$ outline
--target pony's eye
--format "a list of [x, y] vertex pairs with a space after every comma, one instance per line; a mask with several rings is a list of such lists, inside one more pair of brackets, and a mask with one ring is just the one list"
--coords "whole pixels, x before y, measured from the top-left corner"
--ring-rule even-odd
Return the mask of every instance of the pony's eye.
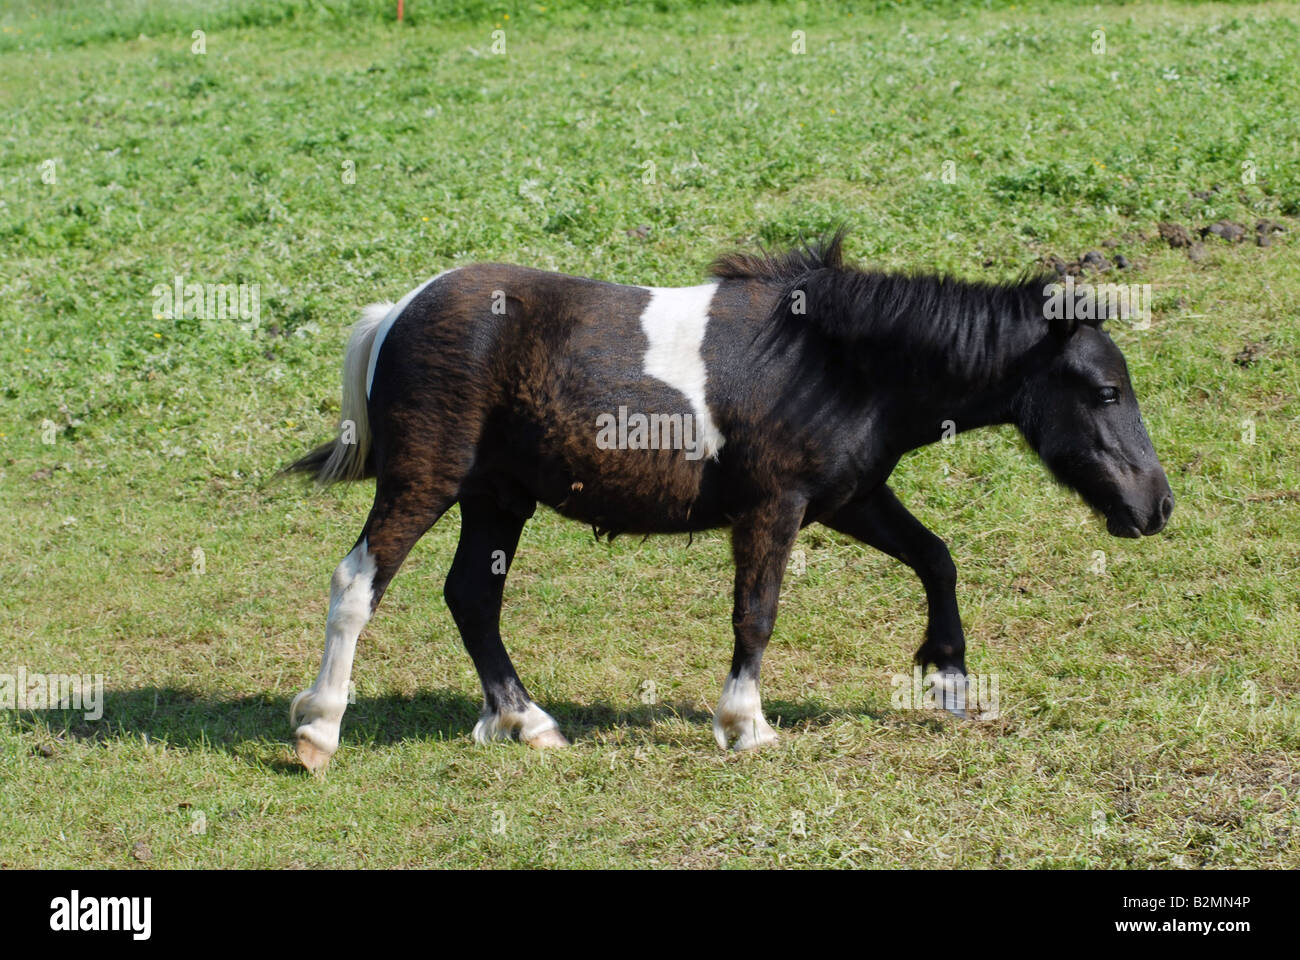
[[1118, 399], [1119, 393], [1118, 388], [1107, 386], [1098, 389], [1097, 395], [1100, 402], [1104, 404], [1110, 404], [1115, 403]]

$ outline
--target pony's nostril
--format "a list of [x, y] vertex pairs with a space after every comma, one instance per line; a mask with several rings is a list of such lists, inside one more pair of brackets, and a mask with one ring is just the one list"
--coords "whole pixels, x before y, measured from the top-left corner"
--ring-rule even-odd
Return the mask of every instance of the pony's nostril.
[[1165, 496], [1162, 500], [1160, 506], [1160, 513], [1163, 522], [1167, 523], [1172, 513], [1174, 506], [1174, 499], [1172, 494]]

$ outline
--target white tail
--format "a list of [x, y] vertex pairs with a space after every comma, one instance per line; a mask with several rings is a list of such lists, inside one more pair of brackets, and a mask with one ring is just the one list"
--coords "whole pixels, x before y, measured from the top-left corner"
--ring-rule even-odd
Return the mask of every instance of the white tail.
[[360, 479], [364, 476], [364, 467], [371, 440], [368, 416], [368, 380], [376, 337], [395, 306], [389, 302], [366, 306], [352, 330], [342, 363], [342, 390], [340, 435], [316, 476], [319, 483], [323, 484]]

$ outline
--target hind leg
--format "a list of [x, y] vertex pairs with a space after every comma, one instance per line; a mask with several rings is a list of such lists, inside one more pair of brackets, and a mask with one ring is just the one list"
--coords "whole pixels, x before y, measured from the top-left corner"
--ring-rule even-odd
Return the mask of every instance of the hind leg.
[[359, 540], [333, 573], [324, 654], [315, 684], [295, 697], [290, 708], [291, 723], [295, 728], [295, 752], [302, 763], [311, 771], [323, 769], [337, 749], [341, 720], [347, 705], [349, 684], [358, 637], [412, 546], [454, 502], [454, 494], [448, 491], [438, 493], [422, 483], [419, 487], [390, 480], [377, 485], [376, 500]]
[[504, 509], [489, 497], [467, 496], [461, 500], [461, 534], [455, 557], [444, 587], [446, 601], [479, 675], [484, 694], [484, 710], [472, 733], [477, 742], [516, 738], [537, 748], [568, 746], [554, 719], [531, 700], [509, 657], [500, 634], [500, 613], [505, 580], [526, 518]]

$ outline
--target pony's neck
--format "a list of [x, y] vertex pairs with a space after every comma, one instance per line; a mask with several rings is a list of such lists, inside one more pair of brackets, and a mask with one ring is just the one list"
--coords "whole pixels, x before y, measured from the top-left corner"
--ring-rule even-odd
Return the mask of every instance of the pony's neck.
[[1014, 423], [1016, 397], [1027, 378], [1044, 362], [1051, 348], [1047, 323], [1031, 315], [980, 312], [969, 318], [970, 326], [952, 341], [952, 349], [970, 351], [978, 343], [979, 356], [972, 358], [968, 351], [958, 357], [937, 356], [905, 367], [902, 414], [906, 424], [905, 433], [912, 446], [922, 446], [951, 435], [986, 426]]

